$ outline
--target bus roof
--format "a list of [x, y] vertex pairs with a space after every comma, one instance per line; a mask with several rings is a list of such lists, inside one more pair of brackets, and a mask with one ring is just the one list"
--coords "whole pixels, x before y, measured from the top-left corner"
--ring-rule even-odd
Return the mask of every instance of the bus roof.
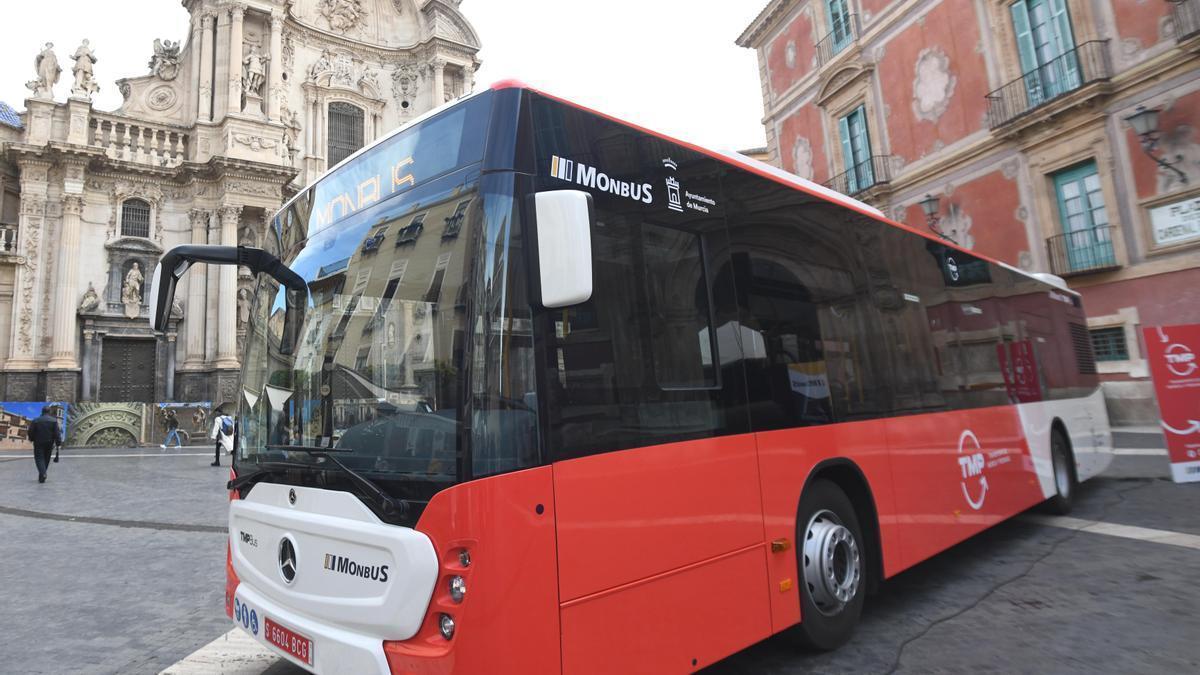
[[931, 234], [887, 217], [881, 210], [826, 187], [766, 163], [732, 151], [717, 151], [684, 141], [554, 95], [515, 79], [506, 79], [494, 83], [489, 89], [498, 90], [514, 88], [531, 91], [564, 104], [593, 114], [730, 164], [773, 181], [840, 205], [888, 224], [979, 258], [1039, 282], [1079, 296], [1079, 293], [1069, 288], [1064, 280], [1051, 274], [1026, 272], [1014, 266], [976, 251], [969, 250], [953, 241], [935, 237]]

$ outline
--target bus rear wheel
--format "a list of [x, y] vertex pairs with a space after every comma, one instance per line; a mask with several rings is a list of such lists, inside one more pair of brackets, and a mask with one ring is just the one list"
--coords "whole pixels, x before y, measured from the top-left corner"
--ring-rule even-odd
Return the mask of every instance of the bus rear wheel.
[[1078, 483], [1074, 469], [1073, 456], [1071, 452], [1069, 442], [1064, 433], [1056, 427], [1051, 434], [1051, 455], [1055, 494], [1045, 502], [1045, 510], [1055, 515], [1067, 515], [1072, 509]]
[[802, 496], [798, 511], [797, 554], [800, 578], [801, 623], [791, 630], [802, 647], [825, 652], [837, 648], [849, 640], [858, 622], [864, 602], [868, 554], [864, 547], [865, 540], [853, 506], [846, 494], [832, 481], [818, 480], [810, 485]]

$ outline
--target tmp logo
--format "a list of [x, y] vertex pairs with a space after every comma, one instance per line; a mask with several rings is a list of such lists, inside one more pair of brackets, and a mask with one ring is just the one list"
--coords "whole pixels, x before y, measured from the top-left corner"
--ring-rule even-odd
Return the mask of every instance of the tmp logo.
[[554, 155], [551, 159], [550, 173], [554, 178], [567, 182], [648, 204], [653, 204], [653, 186], [649, 183], [637, 183], [613, 178], [596, 168], [577, 161], [567, 159]]
[[1185, 344], [1175, 343], [1168, 346], [1165, 351], [1166, 364], [1169, 371], [1173, 374], [1179, 377], [1186, 377], [1192, 375], [1200, 367], [1197, 363], [1196, 357], [1193, 351]]
[[962, 477], [961, 486], [964, 497], [970, 507], [974, 510], [980, 510], [984, 504], [988, 489], [988, 482], [984, 473], [987, 462], [978, 439], [972, 431], [968, 429], [961, 433], [958, 445], [958, 462], [960, 466]]

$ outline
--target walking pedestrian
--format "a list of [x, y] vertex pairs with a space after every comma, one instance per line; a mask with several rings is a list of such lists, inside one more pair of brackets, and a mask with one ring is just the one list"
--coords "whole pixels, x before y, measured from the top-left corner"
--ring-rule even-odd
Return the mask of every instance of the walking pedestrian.
[[220, 467], [220, 458], [222, 450], [231, 455], [233, 451], [233, 443], [235, 423], [233, 417], [221, 411], [215, 418], [213, 426], [209, 437], [215, 441], [214, 454], [214, 461], [210, 466]]
[[168, 409], [166, 415], [167, 434], [163, 444], [159, 447], [165, 450], [173, 437], [176, 443], [175, 448], [181, 448], [183, 444], [180, 439], [179, 430], [179, 420], [174, 410]]
[[39, 483], [45, 483], [52, 452], [56, 446], [61, 445], [61, 431], [53, 406], [44, 406], [41, 415], [32, 422], [28, 432], [28, 437], [34, 446], [34, 456], [39, 476]]

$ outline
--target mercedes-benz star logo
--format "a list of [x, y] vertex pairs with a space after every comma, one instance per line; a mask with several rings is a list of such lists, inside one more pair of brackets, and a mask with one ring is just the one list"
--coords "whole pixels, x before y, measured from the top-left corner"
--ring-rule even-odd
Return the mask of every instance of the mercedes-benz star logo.
[[297, 571], [295, 545], [289, 537], [284, 537], [280, 542], [278, 551], [280, 572], [284, 580], [288, 585], [294, 581]]

